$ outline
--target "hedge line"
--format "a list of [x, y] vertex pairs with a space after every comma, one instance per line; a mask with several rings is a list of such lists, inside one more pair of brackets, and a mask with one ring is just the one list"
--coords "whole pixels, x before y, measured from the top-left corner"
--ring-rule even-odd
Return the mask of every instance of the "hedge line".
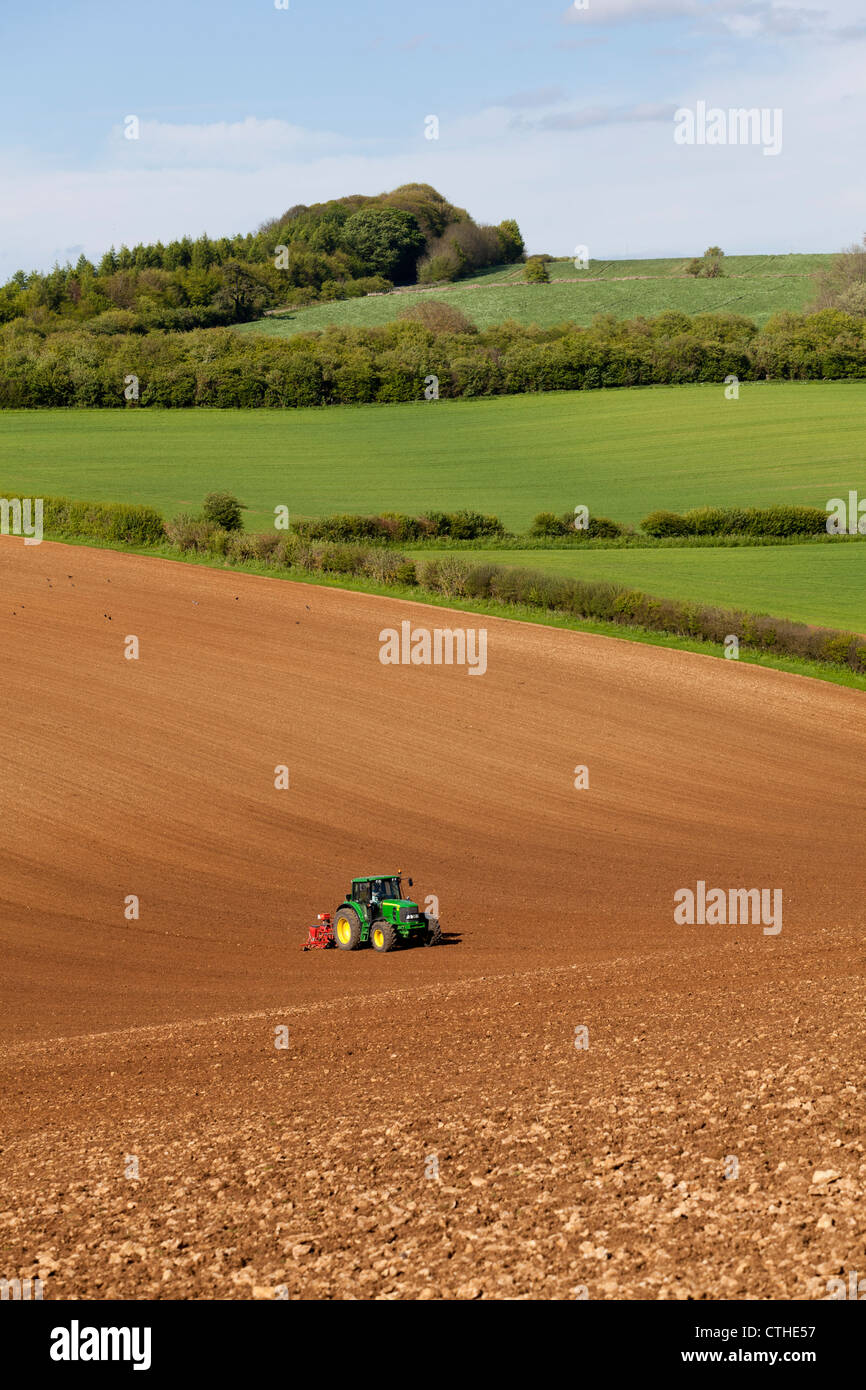
[[[293, 521], [292, 532], [303, 539], [345, 542], [404, 543], [438, 539], [461, 540], [494, 540], [511, 537], [499, 517], [464, 509], [452, 512], [432, 511], [416, 516], [394, 512], [374, 515], [344, 514]], [[652, 538], [734, 536], [791, 538], [796, 536], [826, 534], [827, 513], [823, 509], [797, 505], [779, 505], [769, 508], [697, 508], [682, 514], [660, 510], [649, 514], [639, 525]], [[62, 536], [81, 537], [143, 545], [159, 544], [165, 537], [166, 525], [157, 510], [144, 505], [77, 501], [62, 497], [44, 497], [44, 529]], [[634, 535], [630, 527], [603, 517], [591, 517], [587, 529], [575, 530], [573, 514], [538, 513], [528, 534], [533, 538], [612, 539]], [[168, 525], [182, 535], [202, 525], [207, 536], [214, 536], [218, 529], [189, 514], [183, 514]]]
[[293, 528], [297, 533], [311, 539], [342, 540], [367, 540], [404, 543], [410, 541], [440, 538], [467, 540], [507, 536], [506, 528], [498, 517], [464, 509], [453, 512], [429, 511], [419, 516], [391, 513], [369, 516], [358, 514], [339, 514], [321, 518], [294, 521]]
[[[431, 511], [417, 517], [393, 512], [376, 515], [345, 514], [295, 521], [292, 529], [309, 539], [406, 543], [438, 538], [464, 540], [504, 538], [510, 536], [499, 517], [466, 510], [451, 512]], [[827, 511], [815, 507], [781, 504], [769, 508], [701, 507], [681, 514], [658, 509], [639, 522], [642, 531], [653, 538], [737, 535], [782, 538], [826, 533]], [[600, 539], [615, 539], [635, 534], [631, 527], [603, 516], [590, 516], [586, 528], [576, 528], [573, 512], [558, 516], [550, 511], [536, 514], [528, 535], [533, 538], [565, 537], [577, 542]]]
[[735, 534], [785, 537], [797, 535], [815, 535], [827, 531], [828, 512], [824, 509], [800, 505], [778, 505], [768, 508], [706, 507], [693, 509], [682, 514], [660, 510], [651, 513], [640, 522], [643, 531], [654, 537], [718, 535]]
[[[149, 546], [162, 543], [166, 538], [163, 518], [155, 509], [144, 505], [77, 501], [62, 497], [43, 497], [43, 530], [64, 538], [79, 538], [126, 544]], [[19, 494], [15, 494], [21, 500], [26, 500]]]
[[764, 380], [866, 379], [866, 320], [832, 309], [811, 315], [778, 314], [760, 329], [748, 319], [725, 313], [690, 316], [672, 312], [626, 322], [600, 315], [587, 329], [568, 322], [546, 329], [509, 322], [478, 332], [437, 332], [418, 322], [399, 321], [373, 328], [335, 326], [285, 339], [219, 328], [180, 333], [98, 334], [82, 329], [44, 332], [31, 320], [16, 320], [0, 328], [0, 407], [296, 407], [335, 404], [423, 401], [435, 376], [439, 398], [474, 397], [531, 392], [682, 383]]
[[177, 549], [218, 557], [230, 564], [256, 562], [270, 567], [366, 577], [380, 584], [417, 587], [455, 598], [486, 600], [538, 609], [583, 619], [594, 619], [722, 644], [729, 635], [737, 635], [742, 645], [759, 651], [845, 666], [859, 674], [866, 673], [866, 637], [738, 610], [725, 610], [684, 600], [659, 598], [617, 584], [543, 575], [533, 570], [465, 561], [457, 554], [413, 560], [391, 547], [311, 539], [296, 532], [275, 531], [260, 534], [226, 531], [200, 517], [180, 516], [165, 524], [155, 509], [140, 505], [91, 503], [44, 497], [43, 529], [52, 535], [148, 546], [168, 541]]

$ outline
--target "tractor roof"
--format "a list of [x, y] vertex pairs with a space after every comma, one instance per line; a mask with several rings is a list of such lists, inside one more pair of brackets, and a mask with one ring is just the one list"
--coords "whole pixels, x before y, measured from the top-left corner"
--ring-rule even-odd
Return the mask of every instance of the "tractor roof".
[[352, 881], [354, 883], [369, 882], [380, 879], [397, 878], [403, 877], [401, 871], [391, 871], [393, 872], [364, 876], [354, 877]]

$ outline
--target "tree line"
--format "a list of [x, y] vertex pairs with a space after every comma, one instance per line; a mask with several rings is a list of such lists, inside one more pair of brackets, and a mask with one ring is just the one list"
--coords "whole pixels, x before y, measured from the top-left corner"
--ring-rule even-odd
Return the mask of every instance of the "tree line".
[[689, 316], [675, 311], [627, 321], [599, 314], [588, 328], [567, 322], [547, 329], [508, 322], [479, 331], [459, 314], [460, 326], [446, 326], [418, 306], [407, 317], [379, 327], [330, 327], [284, 340], [222, 328], [180, 334], [162, 331], [100, 335], [78, 327], [45, 334], [31, 323], [11, 323], [0, 329], [0, 407], [110, 406], [119, 408], [166, 407], [289, 407], [381, 402], [428, 401], [435, 409], [435, 399], [656, 384], [770, 380], [866, 379], [866, 319], [829, 308], [814, 314], [781, 313], [759, 328], [747, 318], [723, 312]]

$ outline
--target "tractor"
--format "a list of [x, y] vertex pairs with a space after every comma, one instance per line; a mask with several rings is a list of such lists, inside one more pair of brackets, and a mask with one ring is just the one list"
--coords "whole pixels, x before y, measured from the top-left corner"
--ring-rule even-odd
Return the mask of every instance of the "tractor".
[[[369, 942], [376, 951], [385, 953], [404, 943], [412, 944], [435, 945], [441, 941], [441, 930], [438, 920], [426, 916], [414, 902], [404, 897], [402, 891], [402, 876], [399, 872], [353, 879], [351, 889], [334, 914], [333, 936], [336, 947], [348, 951], [355, 950]], [[409, 877], [408, 886], [413, 887], [413, 880]]]

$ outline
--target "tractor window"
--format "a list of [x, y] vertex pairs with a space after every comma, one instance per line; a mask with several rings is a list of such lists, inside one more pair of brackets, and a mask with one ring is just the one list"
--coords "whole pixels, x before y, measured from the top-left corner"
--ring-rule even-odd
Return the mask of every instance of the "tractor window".
[[399, 880], [391, 878], [375, 880], [372, 886], [375, 895], [380, 901], [386, 899], [394, 899], [400, 897], [400, 889]]

